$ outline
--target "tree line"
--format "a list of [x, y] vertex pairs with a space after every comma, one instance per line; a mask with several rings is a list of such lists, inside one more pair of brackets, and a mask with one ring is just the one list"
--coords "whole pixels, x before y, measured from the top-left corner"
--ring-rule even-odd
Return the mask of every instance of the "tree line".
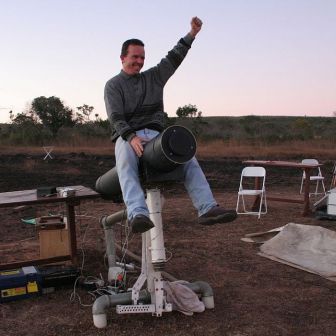
[[[176, 112], [176, 117], [170, 117], [166, 114], [166, 126], [177, 124], [184, 125], [192, 131], [198, 140], [207, 141], [215, 140], [247, 142], [255, 142], [267, 144], [295, 140], [319, 140], [319, 139], [336, 142], [336, 117], [275, 117], [250, 115], [241, 117], [203, 117], [201, 112], [196, 105], [189, 104], [178, 108]], [[60, 98], [54, 96], [48, 97], [41, 96], [34, 99], [27, 110], [15, 115], [10, 111], [10, 124], [0, 124], [0, 145], [42, 145], [48, 143], [57, 143], [67, 145], [79, 146], [84, 144], [91, 145], [101, 140], [106, 141], [110, 136], [110, 125], [107, 119], [103, 120], [94, 111], [94, 107], [87, 104], [78, 107], [74, 110], [64, 104]]]
[[[87, 104], [78, 107], [74, 110], [64, 104], [60, 98], [55, 96], [47, 97], [41, 96], [34, 99], [28, 108], [24, 111], [15, 115], [12, 111], [9, 112], [10, 124], [5, 124], [0, 127], [0, 144], [12, 145], [40, 145], [44, 143], [59, 141], [60, 142], [66, 142], [71, 141], [75, 138], [80, 142], [80, 137], [87, 140], [91, 137], [105, 139], [109, 137], [110, 133], [109, 121], [101, 119], [98, 114], [94, 112], [94, 107]], [[202, 113], [196, 106], [190, 104], [178, 109], [176, 113], [179, 118], [194, 117], [200, 118]], [[173, 123], [166, 114], [167, 124]], [[94, 119], [91, 117], [94, 114]]]

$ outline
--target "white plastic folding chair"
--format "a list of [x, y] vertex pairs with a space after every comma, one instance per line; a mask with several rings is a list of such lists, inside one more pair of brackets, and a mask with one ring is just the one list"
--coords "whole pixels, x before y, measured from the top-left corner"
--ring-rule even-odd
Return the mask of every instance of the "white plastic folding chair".
[[[316, 185], [315, 192], [309, 194], [315, 196], [321, 194], [326, 194], [326, 192], [324, 182], [324, 178], [321, 171], [320, 167], [316, 167], [317, 175], [311, 175], [310, 177], [310, 181], [315, 181], [316, 183]], [[314, 159], [303, 159], [302, 162], [302, 164], [319, 164], [318, 160]], [[303, 172], [301, 180], [300, 195], [303, 191], [304, 181], [306, 177], [305, 174], [305, 172]], [[323, 192], [319, 192], [319, 187], [321, 184]]]
[[[238, 195], [236, 209], [237, 214], [244, 214], [257, 215], [259, 220], [261, 214], [267, 214], [267, 206], [265, 185], [266, 171], [264, 167], [246, 167], [242, 170]], [[254, 201], [256, 197], [260, 198], [259, 204], [258, 211], [250, 210], [252, 211], [247, 210], [246, 201], [245, 197], [253, 198]]]

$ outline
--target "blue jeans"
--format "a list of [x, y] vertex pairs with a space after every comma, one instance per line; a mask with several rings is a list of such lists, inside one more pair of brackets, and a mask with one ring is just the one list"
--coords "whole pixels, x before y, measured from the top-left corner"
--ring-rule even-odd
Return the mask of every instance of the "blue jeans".
[[[142, 214], [149, 217], [149, 212], [147, 207], [143, 190], [140, 183], [138, 169], [139, 159], [131, 146], [128, 142], [119, 137], [116, 142], [115, 148], [116, 166], [121, 187], [123, 198], [126, 205], [129, 220], [138, 214]], [[195, 157], [184, 165], [184, 175], [185, 177], [184, 184], [194, 206], [198, 212], [199, 216], [203, 215], [213, 207], [217, 205], [205, 176]], [[136, 132], [137, 136], [150, 140], [159, 134], [159, 132], [151, 129], [144, 129]]]

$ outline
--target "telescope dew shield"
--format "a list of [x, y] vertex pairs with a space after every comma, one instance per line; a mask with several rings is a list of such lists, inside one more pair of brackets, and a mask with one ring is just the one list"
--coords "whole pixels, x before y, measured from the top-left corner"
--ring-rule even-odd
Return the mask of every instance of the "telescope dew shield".
[[115, 202], [122, 202], [122, 199], [121, 194], [122, 194], [118, 176], [116, 167], [114, 167], [108, 171], [97, 179], [96, 182], [95, 187], [96, 191], [100, 193], [105, 199], [110, 199], [114, 201]]
[[[174, 169], [191, 160], [196, 152], [196, 140], [194, 136], [186, 127], [175, 125], [167, 128], [161, 133], [146, 144], [143, 152], [142, 160], [151, 167], [157, 173], [165, 173], [173, 171]], [[103, 175], [97, 179], [95, 189], [106, 199], [111, 199], [116, 202], [122, 202], [121, 198], [121, 189], [116, 167], [114, 167]]]
[[178, 166], [187, 162], [192, 159], [196, 152], [196, 140], [194, 136], [186, 127], [175, 125], [167, 128], [159, 135], [146, 144], [143, 155], [143, 161], [150, 165], [153, 168], [158, 171], [165, 172], [171, 171]]

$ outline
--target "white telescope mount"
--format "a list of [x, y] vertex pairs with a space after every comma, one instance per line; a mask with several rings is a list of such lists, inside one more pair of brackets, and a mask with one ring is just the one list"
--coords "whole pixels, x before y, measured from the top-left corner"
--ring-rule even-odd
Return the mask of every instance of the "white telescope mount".
[[[164, 244], [162, 220], [161, 212], [162, 208], [162, 201], [161, 194], [159, 189], [147, 189], [147, 204], [152, 222], [154, 223], [155, 227], [148, 231], [142, 234], [142, 252], [141, 273], [132, 288], [132, 305], [117, 305], [116, 308], [117, 313], [121, 314], [126, 313], [143, 313], [148, 312], [155, 316], [161, 316], [163, 312], [168, 312], [172, 311], [172, 305], [167, 303], [163, 288], [163, 280], [161, 272], [164, 269], [166, 261], [166, 256]], [[147, 281], [147, 290], [150, 294], [151, 298], [151, 303], [147, 304], [142, 304], [139, 300], [139, 293]]]

